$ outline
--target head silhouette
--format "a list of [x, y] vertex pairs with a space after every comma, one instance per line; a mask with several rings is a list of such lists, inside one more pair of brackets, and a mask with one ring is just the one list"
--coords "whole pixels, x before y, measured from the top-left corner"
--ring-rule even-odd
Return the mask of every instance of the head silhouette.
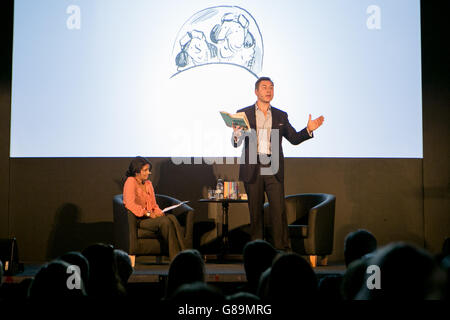
[[85, 296], [85, 292], [82, 283], [82, 278], [80, 281], [80, 286], [69, 286], [67, 282], [71, 282], [69, 278], [73, 274], [68, 272], [70, 265], [64, 261], [58, 260], [54, 260], [42, 267], [35, 276], [30, 286], [28, 294], [29, 298], [35, 300], [44, 300], [49, 302], [55, 300], [60, 300], [66, 298], [72, 298]]
[[125, 287], [128, 282], [129, 277], [130, 277], [133, 272], [133, 269], [130, 257], [129, 256], [125, 251], [119, 249], [115, 249], [114, 254], [116, 259], [117, 269], [118, 274], [122, 284]]
[[365, 255], [374, 251], [377, 249], [377, 243], [376, 239], [369, 231], [360, 229], [354, 232], [349, 233], [346, 237], [344, 243], [344, 254], [345, 262], [346, 266]]
[[204, 262], [199, 252], [193, 248], [189, 250], [185, 250], [177, 254], [170, 264], [168, 275], [168, 279], [166, 297], [170, 297], [177, 288], [184, 284], [192, 283], [197, 282], [204, 282], [204, 277], [205, 271]]
[[85, 290], [87, 291], [86, 287], [88, 283], [89, 279], [89, 263], [87, 259], [79, 252], [75, 251], [71, 251], [64, 254], [59, 257], [58, 259], [68, 263], [69, 265], [73, 265], [77, 266], [80, 270], [80, 275], [82, 279], [85, 286]]
[[252, 293], [256, 293], [260, 278], [262, 273], [268, 268], [272, 265], [273, 260], [277, 254], [277, 252], [273, 246], [266, 241], [262, 240], [254, 240], [246, 244], [243, 250], [244, 267], [249, 288]]
[[353, 300], [360, 290], [364, 282], [367, 268], [368, 266], [368, 262], [373, 255], [373, 253], [365, 255], [361, 258], [356, 260], [349, 264], [342, 280], [341, 291], [343, 300]]
[[195, 282], [182, 285], [177, 289], [173, 293], [169, 301], [175, 305], [182, 305], [187, 304], [194, 305], [196, 304], [201, 305], [220, 304], [225, 302], [225, 296], [218, 289], [207, 284], [203, 282]]
[[269, 291], [269, 297], [274, 304], [291, 306], [296, 305], [302, 301], [309, 301], [316, 298], [318, 284], [316, 276], [312, 268], [308, 262], [299, 255], [294, 253], [291, 253], [282, 255], [275, 259], [270, 274], [268, 287]]
[[110, 245], [99, 243], [87, 247], [83, 250], [82, 254], [86, 257], [89, 262], [90, 270], [88, 288], [88, 292], [89, 296], [103, 298], [108, 297], [121, 296], [125, 294], [125, 290], [120, 281], [117, 271], [116, 258], [115, 260], [114, 248]]
[[328, 275], [324, 277], [319, 281], [318, 290], [318, 299], [321, 301], [338, 301], [342, 300], [341, 288], [342, 280], [342, 275]]
[[377, 251], [367, 264], [378, 266], [380, 271], [380, 288], [370, 290], [365, 283], [372, 282], [372, 278], [375, 279], [372, 274], [366, 274], [364, 282], [359, 293], [357, 294], [356, 299], [369, 300], [390, 300], [395, 301], [402, 300], [409, 301], [429, 299], [439, 299], [442, 295], [441, 290], [445, 281], [441, 271], [436, 262], [429, 253], [412, 245], [399, 242], [401, 243], [393, 243]]

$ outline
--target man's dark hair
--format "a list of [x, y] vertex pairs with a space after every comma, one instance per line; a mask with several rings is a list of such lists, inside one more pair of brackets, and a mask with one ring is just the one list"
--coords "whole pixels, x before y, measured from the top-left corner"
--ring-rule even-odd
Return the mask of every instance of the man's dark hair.
[[150, 162], [150, 161], [143, 157], [137, 156], [132, 160], [126, 173], [126, 177], [132, 177], [136, 176], [137, 173], [141, 173], [140, 172], [145, 165], [149, 164], [149, 169], [151, 172], [152, 166], [152, 165]]
[[344, 253], [345, 263], [347, 267], [352, 261], [359, 259], [365, 255], [374, 251], [377, 249], [377, 241], [373, 234], [366, 230], [360, 229], [356, 231], [349, 233], [346, 237], [344, 243]]
[[258, 79], [255, 84], [255, 90], [259, 88], [259, 86], [260, 82], [265, 81], [269, 81], [273, 84], [271, 85], [274, 85], [274, 82], [268, 77], [262, 77], [258, 78]]

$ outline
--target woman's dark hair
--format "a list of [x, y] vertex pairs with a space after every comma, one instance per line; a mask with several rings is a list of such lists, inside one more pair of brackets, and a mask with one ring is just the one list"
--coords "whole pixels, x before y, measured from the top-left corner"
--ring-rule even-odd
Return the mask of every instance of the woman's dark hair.
[[147, 159], [143, 157], [137, 156], [132, 160], [126, 173], [126, 177], [132, 177], [136, 176], [136, 174], [140, 172], [145, 165], [149, 164], [149, 169], [151, 172], [152, 166], [152, 165]]

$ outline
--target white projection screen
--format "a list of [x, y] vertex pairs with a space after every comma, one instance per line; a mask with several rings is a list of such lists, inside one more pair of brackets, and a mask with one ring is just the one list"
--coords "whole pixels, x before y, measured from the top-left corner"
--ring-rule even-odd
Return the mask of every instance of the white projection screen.
[[377, 1], [313, 0], [272, 1], [260, 0], [235, 1], [67, 0], [15, 0], [14, 18], [10, 157], [132, 157], [139, 155], [154, 157], [231, 157], [240, 155], [240, 150], [232, 147], [230, 140], [232, 130], [225, 125], [218, 111], [233, 112], [255, 103], [254, 84], [259, 76], [270, 76], [275, 83], [275, 95], [271, 105], [287, 112], [292, 125], [299, 131], [306, 126], [309, 113], [313, 118], [323, 115], [326, 121], [315, 133], [315, 138], [295, 147], [285, 140], [283, 144], [285, 157], [422, 158], [422, 100], [421, 77], [420, 0]]

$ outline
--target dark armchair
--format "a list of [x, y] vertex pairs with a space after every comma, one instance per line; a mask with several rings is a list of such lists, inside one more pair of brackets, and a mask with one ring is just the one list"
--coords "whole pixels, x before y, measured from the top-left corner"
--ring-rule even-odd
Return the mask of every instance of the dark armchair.
[[[290, 195], [285, 197], [285, 205], [287, 217], [289, 235], [293, 251], [301, 255], [305, 255], [310, 256], [311, 265], [316, 266], [317, 262], [317, 256], [322, 257], [322, 264], [326, 264], [326, 256], [332, 253], [333, 248], [334, 232], [335, 208], [336, 196], [329, 194], [302, 194]], [[269, 222], [267, 213], [270, 205], [267, 202], [264, 206], [265, 216], [265, 226], [269, 226]], [[267, 228], [269, 232], [271, 228]]]
[[[114, 196], [113, 201], [114, 225], [114, 234], [116, 247], [125, 251], [131, 256], [133, 266], [135, 256], [152, 255], [159, 257], [168, 255], [166, 248], [162, 247], [157, 234], [150, 231], [138, 228], [138, 218], [126, 209], [123, 203], [123, 194]], [[179, 207], [169, 212], [176, 216], [181, 226], [182, 233], [184, 236], [184, 241], [186, 248], [192, 248], [193, 244], [193, 223], [194, 217], [192, 208], [185, 203]], [[156, 194], [156, 201], [161, 209], [182, 202], [169, 196]]]

